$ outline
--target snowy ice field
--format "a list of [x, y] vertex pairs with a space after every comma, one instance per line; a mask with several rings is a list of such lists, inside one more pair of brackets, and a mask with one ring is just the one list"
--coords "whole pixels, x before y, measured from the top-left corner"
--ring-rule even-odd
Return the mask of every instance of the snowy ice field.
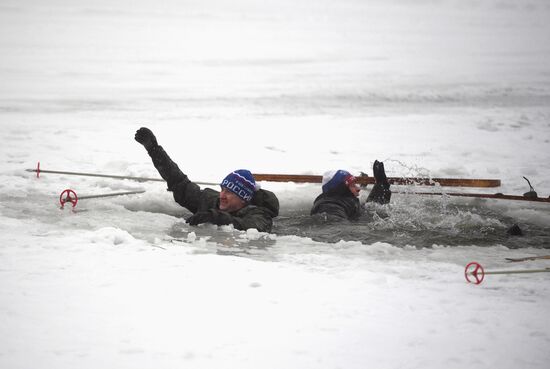
[[[25, 171], [40, 161], [43, 169], [158, 177], [148, 155], [133, 139], [135, 130], [144, 125], [152, 129], [169, 154], [193, 181], [219, 182], [232, 169], [248, 168], [257, 173], [319, 174], [336, 167], [371, 174], [373, 160], [384, 160], [388, 175], [502, 179], [498, 189], [442, 189], [491, 193], [522, 194], [529, 189], [522, 176], [527, 176], [541, 197], [550, 196], [550, 3], [544, 0], [302, 1], [61, 1], [1, 0], [0, 11], [0, 363], [2, 369], [51, 368], [548, 368], [550, 353], [550, 273], [487, 276], [480, 286], [465, 283], [464, 265], [477, 260], [489, 271], [548, 268], [549, 260], [509, 264], [504, 258], [550, 254], [550, 204], [394, 194], [390, 206], [367, 208], [368, 218], [355, 224], [312, 226], [307, 215], [320, 186], [262, 182], [279, 196], [282, 210], [271, 235], [212, 226], [189, 227], [183, 219], [190, 214], [175, 203], [163, 184], [43, 174], [40, 179]], [[145, 189], [142, 195], [80, 201], [75, 212], [58, 208], [59, 193], [68, 187], [83, 195]], [[525, 237], [508, 237], [505, 230], [515, 222], [526, 231]]]

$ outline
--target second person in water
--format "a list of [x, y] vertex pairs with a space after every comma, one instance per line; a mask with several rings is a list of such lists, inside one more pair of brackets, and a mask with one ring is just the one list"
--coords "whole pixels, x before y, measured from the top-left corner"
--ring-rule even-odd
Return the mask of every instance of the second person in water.
[[[359, 200], [360, 188], [356, 181], [355, 177], [345, 170], [329, 171], [324, 174], [322, 184], [322, 193], [315, 200], [311, 211], [311, 215], [320, 214], [324, 213], [330, 216], [351, 220], [357, 219], [362, 214], [363, 210]], [[391, 196], [390, 185], [386, 176], [383, 163], [376, 160], [373, 166], [373, 171], [375, 179], [375, 183], [367, 198], [366, 202], [375, 202], [381, 204], [385, 204], [389, 203]]]

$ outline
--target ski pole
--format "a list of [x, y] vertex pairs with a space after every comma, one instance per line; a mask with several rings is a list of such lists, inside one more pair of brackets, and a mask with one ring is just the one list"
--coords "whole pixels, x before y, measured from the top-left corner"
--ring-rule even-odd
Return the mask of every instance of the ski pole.
[[65, 189], [60, 195], [59, 199], [61, 206], [62, 210], [67, 202], [71, 203], [73, 208], [76, 206], [79, 200], [96, 198], [100, 198], [118, 196], [136, 194], [144, 193], [144, 190], [124, 192], [104, 194], [93, 195], [83, 196], [77, 196], [76, 192], [70, 189]]
[[530, 261], [544, 259], [550, 259], [550, 255], [543, 255], [541, 256], [534, 256], [518, 258], [505, 258], [507, 261], [512, 262], [517, 262]]
[[[26, 169], [27, 172], [37, 172], [37, 177], [38, 179], [41, 173], [57, 174], [68, 175], [81, 176], [94, 177], [109, 178], [118, 179], [124, 179], [133, 180], [141, 182], [150, 181], [165, 182], [165, 180], [160, 178], [137, 177], [135, 176], [126, 176], [106, 174], [75, 172], [66, 171], [46, 170], [40, 169], [40, 162], [38, 162], [37, 169]], [[219, 185], [219, 183], [201, 182], [194, 182], [200, 185], [213, 185], [211, 186]]]
[[445, 196], [459, 197], [482, 198], [492, 199], [513, 200], [520, 201], [543, 202], [550, 203], [550, 197], [546, 198], [540, 197], [529, 197], [517, 195], [508, 195], [500, 193], [491, 194], [475, 193], [464, 193], [450, 192], [446, 193], [438, 192], [406, 192], [400, 191], [398, 192], [392, 192], [397, 194], [412, 195], [422, 195]]
[[[502, 182], [498, 179], [475, 179], [453, 178], [433, 178], [411, 177], [388, 177], [389, 184], [399, 185], [414, 185], [433, 186], [437, 184], [442, 186], [459, 187], [479, 187], [483, 188], [490, 187], [499, 187]], [[312, 183], [322, 183], [322, 176], [318, 175], [282, 174], [264, 174], [254, 173], [253, 175], [256, 181], [279, 182]], [[38, 163], [37, 169], [25, 169], [29, 172], [36, 172], [38, 178], [41, 173], [59, 174], [98, 177], [120, 179], [126, 179], [140, 181], [156, 181], [163, 182], [163, 179], [155, 178], [139, 177], [101, 174], [48, 170], [44, 170], [40, 169], [40, 163]], [[356, 176], [356, 182], [363, 185], [374, 184], [376, 180], [372, 177], [364, 176]], [[220, 183], [203, 182], [194, 182], [200, 185], [210, 185], [215, 186]]]
[[[471, 262], [466, 266], [465, 271], [465, 277], [468, 283], [479, 284], [484, 280], [485, 275], [513, 274], [522, 274], [535, 273], [550, 272], [550, 267], [542, 269], [515, 270], [491, 271], [485, 272], [483, 267], [479, 263], [475, 262]], [[470, 279], [471, 276], [474, 279]]]

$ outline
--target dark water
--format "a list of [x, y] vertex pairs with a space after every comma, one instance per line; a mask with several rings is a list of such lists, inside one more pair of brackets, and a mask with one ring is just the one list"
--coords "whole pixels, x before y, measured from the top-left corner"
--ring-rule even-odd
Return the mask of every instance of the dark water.
[[[482, 202], [455, 202], [449, 203], [439, 200], [424, 200], [412, 202], [398, 202], [385, 206], [370, 204], [366, 207], [364, 215], [356, 221], [348, 221], [321, 215], [311, 216], [305, 211], [296, 211], [285, 214], [276, 219], [273, 230], [278, 235], [295, 235], [311, 238], [316, 241], [332, 243], [342, 240], [349, 241], [359, 241], [366, 244], [377, 242], [385, 242], [401, 247], [409, 245], [419, 248], [430, 247], [434, 245], [455, 246], [462, 245], [490, 246], [501, 245], [511, 248], [533, 247], [538, 248], [550, 248], [550, 235], [549, 228], [540, 226], [524, 220], [515, 219], [487, 206]], [[523, 236], [511, 236], [507, 231], [515, 223], [523, 230]]]
[[[274, 222], [272, 233], [278, 236], [290, 235], [310, 238], [315, 241], [327, 243], [336, 243], [340, 241], [358, 241], [366, 245], [383, 242], [399, 247], [412, 246], [418, 248], [437, 246], [485, 246], [489, 247], [500, 245], [513, 249], [528, 248], [550, 249], [550, 228], [539, 225], [535, 222], [504, 215], [507, 208], [491, 207], [489, 202], [484, 201], [455, 199], [447, 201], [441, 199], [401, 200], [392, 198], [392, 204], [383, 206], [372, 204], [367, 205], [364, 215], [356, 221], [348, 221], [321, 215], [309, 216], [309, 209], [297, 209], [284, 211]], [[212, 226], [189, 227], [182, 222], [174, 225], [169, 235], [177, 240], [185, 240], [189, 232], [194, 232], [198, 238], [205, 237], [209, 241], [223, 247], [206, 246], [204, 251], [209, 252], [225, 253], [233, 255], [253, 254], [270, 248], [276, 244], [276, 238], [263, 237], [259, 239], [242, 242], [242, 232], [222, 230]], [[523, 232], [523, 236], [511, 236], [507, 231], [514, 224], [518, 225]], [[550, 209], [542, 208], [537, 210], [546, 214]]]

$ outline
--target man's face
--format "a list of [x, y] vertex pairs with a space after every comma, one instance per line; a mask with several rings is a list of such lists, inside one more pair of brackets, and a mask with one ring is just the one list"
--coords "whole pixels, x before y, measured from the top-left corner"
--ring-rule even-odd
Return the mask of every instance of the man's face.
[[222, 187], [219, 198], [219, 206], [220, 210], [228, 212], [233, 212], [239, 210], [245, 206], [247, 203], [235, 194], [224, 187]]
[[352, 182], [348, 184], [348, 187], [349, 189], [355, 197], [358, 197], [361, 189], [360, 190], [360, 186], [354, 182]]

